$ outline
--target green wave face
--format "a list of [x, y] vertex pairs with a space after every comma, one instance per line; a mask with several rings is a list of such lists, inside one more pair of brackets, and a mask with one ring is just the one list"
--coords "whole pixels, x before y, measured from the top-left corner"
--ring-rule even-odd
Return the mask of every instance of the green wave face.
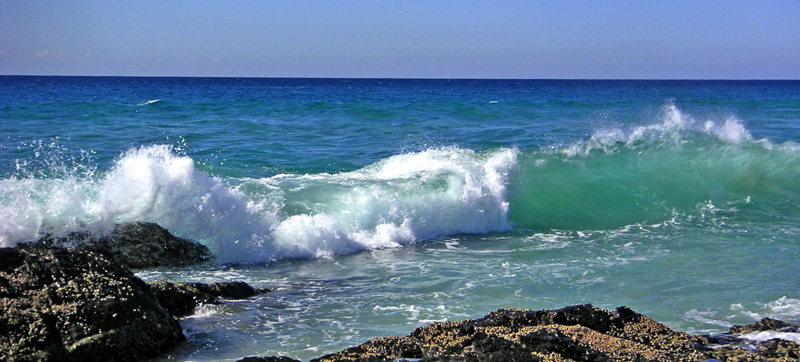
[[618, 228], [627, 225], [642, 223], [652, 224], [681, 220], [685, 222], [696, 221], [712, 212], [724, 210], [740, 214], [769, 218], [797, 217], [800, 213], [800, 151], [796, 144], [773, 145], [767, 142], [748, 139], [725, 139], [714, 133], [681, 129], [669, 131], [659, 130], [640, 136], [611, 140], [594, 137], [591, 141], [553, 151], [528, 152], [520, 157], [520, 165], [512, 183], [509, 198], [509, 219], [516, 227], [522, 229], [563, 229], [570, 230]]

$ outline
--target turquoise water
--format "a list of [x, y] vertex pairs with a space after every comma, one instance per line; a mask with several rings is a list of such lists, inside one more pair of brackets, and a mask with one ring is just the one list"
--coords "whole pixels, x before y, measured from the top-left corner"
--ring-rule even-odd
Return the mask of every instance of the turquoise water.
[[680, 330], [715, 334], [765, 316], [800, 322], [800, 249], [800, 81], [602, 81], [291, 79], [0, 77], [0, 245], [9, 246], [47, 234], [80, 230], [101, 233], [117, 222], [155, 221], [179, 235], [205, 243], [218, 256], [215, 264], [185, 269], [140, 271], [142, 278], [203, 281], [240, 280], [276, 290], [251, 300], [205, 308], [182, 322], [190, 341], [167, 357], [171, 360], [225, 360], [250, 355], [280, 354], [306, 359], [352, 346], [378, 335], [403, 335], [431, 321], [475, 318], [497, 308], [553, 308], [582, 302], [610, 308], [623, 304]]

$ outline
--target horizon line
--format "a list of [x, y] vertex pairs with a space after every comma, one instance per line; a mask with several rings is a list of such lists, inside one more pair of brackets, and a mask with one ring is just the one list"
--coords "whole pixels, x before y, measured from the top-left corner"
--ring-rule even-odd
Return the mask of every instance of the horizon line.
[[92, 77], [97, 78], [208, 78], [231, 79], [296, 79], [319, 80], [437, 80], [496, 80], [500, 81], [507, 80], [544, 81], [563, 80], [586, 81], [800, 81], [800, 78], [496, 78], [490, 77], [486, 78], [470, 77], [338, 77], [290, 76], [211, 76], [189, 75], [60, 75], [38, 74], [0, 74], [0, 77], [84, 77], [88, 78]]

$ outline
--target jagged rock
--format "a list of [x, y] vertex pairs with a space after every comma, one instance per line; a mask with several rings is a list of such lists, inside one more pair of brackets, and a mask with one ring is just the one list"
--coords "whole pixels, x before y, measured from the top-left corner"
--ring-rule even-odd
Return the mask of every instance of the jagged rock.
[[48, 236], [41, 239], [34, 244], [45, 247], [66, 247], [81, 250], [90, 250], [99, 252], [109, 256], [133, 269], [149, 268], [165, 266], [184, 266], [200, 263], [208, 260], [212, 257], [209, 249], [201, 244], [174, 236], [164, 228], [154, 223], [137, 222], [117, 225], [110, 234], [99, 236], [94, 236], [84, 233], [73, 233], [65, 237], [57, 238]]
[[435, 323], [415, 330], [408, 336], [375, 338], [362, 345], [313, 360], [321, 362], [346, 361], [390, 361], [401, 358], [435, 361], [457, 360], [462, 361], [661, 361], [665, 362], [704, 361], [710, 359], [701, 344], [702, 340], [688, 334], [674, 331], [623, 306], [612, 312], [589, 305], [580, 305], [554, 310], [533, 311], [525, 310], [499, 310], [479, 319], [456, 322]]
[[220, 304], [218, 298], [235, 299], [243, 299], [256, 295], [260, 293], [269, 292], [269, 289], [256, 289], [244, 282], [227, 282], [210, 284], [198, 283], [174, 283], [163, 281], [158, 281], [150, 284], [151, 290], [163, 307], [175, 317], [185, 316], [193, 313], [196, 307], [201, 304]]
[[796, 327], [788, 323], [782, 321], [769, 318], [764, 318], [759, 321], [755, 323], [743, 326], [735, 325], [730, 328], [730, 334], [740, 334], [757, 331], [767, 331], [771, 330], [778, 331], [787, 328], [794, 328]]
[[185, 338], [177, 321], [159, 305], [146, 283], [134, 276], [130, 270], [99, 253], [88, 251], [18, 247], [0, 249], [0, 355], [6, 361], [126, 361], [143, 360], [157, 356]]

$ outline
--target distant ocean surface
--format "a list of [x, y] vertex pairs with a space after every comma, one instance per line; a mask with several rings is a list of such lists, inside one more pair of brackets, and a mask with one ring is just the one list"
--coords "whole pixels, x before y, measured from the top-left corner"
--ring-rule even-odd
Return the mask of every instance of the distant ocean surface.
[[800, 81], [663, 81], [170, 78], [1, 76], [0, 81], [0, 246], [8, 247], [49, 234], [108, 231], [116, 222], [149, 221], [208, 246], [218, 258], [214, 264], [188, 268], [139, 271], [145, 280], [204, 281], [240, 280], [275, 291], [253, 299], [206, 307], [182, 321], [189, 341], [164, 360], [217, 361], [252, 355], [281, 355], [306, 359], [357, 345], [374, 336], [403, 335], [431, 321], [473, 319], [499, 308], [554, 308], [584, 302], [607, 308], [625, 305], [679, 330], [711, 334], [767, 316], [800, 323]]

